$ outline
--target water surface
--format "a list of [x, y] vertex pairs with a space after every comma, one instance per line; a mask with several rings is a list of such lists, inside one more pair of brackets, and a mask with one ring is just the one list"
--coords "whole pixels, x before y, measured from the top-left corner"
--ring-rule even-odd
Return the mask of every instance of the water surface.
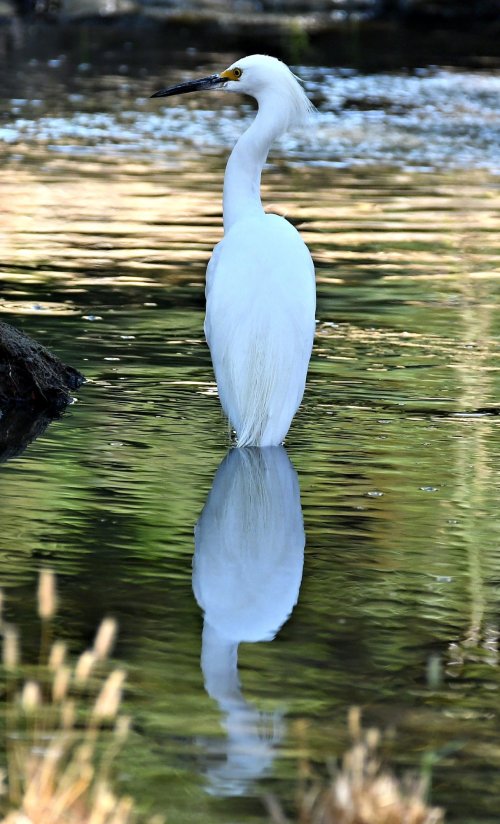
[[[10, 613], [25, 629], [25, 650], [33, 648], [35, 572], [45, 564], [57, 570], [62, 595], [57, 630], [79, 652], [103, 614], [113, 613], [121, 624], [116, 657], [128, 666], [134, 732], [120, 766], [120, 780], [145, 809], [167, 811], [175, 821], [247, 823], [264, 819], [261, 797], [269, 789], [291, 804], [300, 759], [306, 757], [318, 768], [346, 747], [346, 709], [359, 702], [369, 723], [398, 731], [388, 748], [395, 768], [419, 768], [423, 758], [434, 753], [433, 801], [448, 808], [450, 822], [497, 822], [500, 785], [498, 629], [500, 566], [498, 507], [499, 416], [499, 278], [498, 75], [431, 69], [419, 73], [367, 76], [335, 69], [299, 68], [319, 111], [316, 133], [287, 137], [272, 155], [263, 186], [266, 203], [295, 222], [314, 255], [318, 280], [318, 328], [306, 395], [283, 450], [244, 458], [231, 453], [202, 331], [204, 271], [211, 249], [221, 235], [221, 187], [226, 153], [252, 108], [217, 95], [165, 105], [145, 98], [155, 88], [191, 74], [189, 70], [107, 66], [106, 71], [57, 56], [9, 75], [1, 130], [2, 196], [1, 316], [34, 335], [91, 378], [71, 408], [19, 457], [2, 466], [0, 481], [2, 521], [0, 576], [10, 595]], [[203, 65], [210, 72], [235, 58], [227, 55]]]

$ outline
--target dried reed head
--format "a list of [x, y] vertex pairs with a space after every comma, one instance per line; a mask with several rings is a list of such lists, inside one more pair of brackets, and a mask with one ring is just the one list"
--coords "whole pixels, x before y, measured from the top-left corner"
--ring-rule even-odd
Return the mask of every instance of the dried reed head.
[[75, 669], [75, 683], [82, 684], [87, 681], [91, 674], [97, 659], [93, 651], [91, 650], [87, 650], [79, 656]]
[[114, 670], [107, 678], [98, 696], [94, 706], [93, 713], [94, 718], [100, 720], [116, 718], [122, 695], [122, 689], [125, 678], [125, 673], [121, 670]]
[[19, 634], [16, 626], [5, 624], [3, 626], [3, 665], [8, 670], [14, 670], [18, 666], [19, 660]]
[[[426, 801], [427, 789], [426, 782], [422, 780], [399, 780], [383, 768], [379, 754], [380, 732], [374, 728], [363, 732], [361, 721], [361, 714], [358, 708], [350, 708], [348, 719], [348, 725], [353, 743], [342, 758], [342, 767], [334, 773], [331, 780], [326, 786], [316, 781], [306, 783], [302, 788], [299, 799], [297, 820], [302, 824], [442, 824], [444, 820], [443, 810], [429, 807]], [[274, 797], [265, 799], [271, 820], [275, 824], [284, 824], [288, 822], [278, 801]]]
[[[105, 675], [103, 661], [109, 654], [116, 635], [116, 621], [107, 618], [98, 630], [93, 649], [83, 653], [74, 666], [68, 659], [65, 643], [57, 641], [52, 644], [42, 663], [29, 669], [29, 677], [23, 682], [19, 653], [18, 631], [15, 627], [4, 625], [3, 661], [9, 675], [10, 693], [7, 697], [9, 704], [6, 714], [8, 770], [3, 799], [4, 815], [0, 815], [0, 824], [131, 824], [135, 806], [129, 797], [120, 798], [114, 793], [109, 776], [116, 756], [129, 731], [130, 719], [119, 715], [125, 672], [116, 669]], [[41, 574], [38, 592], [38, 612], [43, 621], [52, 618], [56, 607], [55, 580], [52, 573], [45, 571]], [[101, 728], [114, 720], [114, 735]]]
[[42, 696], [40, 686], [35, 681], [26, 681], [21, 694], [21, 705], [25, 713], [33, 713], [41, 706], [42, 700]]
[[67, 697], [71, 676], [71, 669], [67, 666], [60, 666], [54, 674], [52, 682], [52, 699], [55, 704], [62, 701]]
[[97, 660], [105, 660], [109, 655], [112, 649], [117, 633], [117, 624], [115, 619], [108, 617], [102, 621], [98, 629], [94, 642], [93, 651]]
[[50, 670], [55, 671], [61, 667], [64, 662], [66, 655], [67, 648], [65, 643], [61, 641], [55, 641], [50, 650], [48, 662], [48, 666]]
[[57, 605], [57, 600], [55, 578], [53, 571], [48, 569], [44, 569], [40, 571], [38, 591], [38, 611], [39, 615], [42, 620], [47, 620], [53, 617], [56, 611]]

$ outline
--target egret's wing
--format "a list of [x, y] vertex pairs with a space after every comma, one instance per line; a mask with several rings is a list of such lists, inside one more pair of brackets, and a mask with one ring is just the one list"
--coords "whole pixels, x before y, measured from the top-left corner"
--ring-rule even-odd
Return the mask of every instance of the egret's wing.
[[282, 319], [295, 327], [298, 338], [305, 331], [309, 347], [311, 320], [314, 325], [315, 301], [315, 280], [314, 267], [309, 251], [295, 228], [284, 219], [275, 215], [266, 215], [261, 218], [238, 223], [215, 247], [207, 268], [206, 283], [207, 312], [206, 332], [211, 333], [214, 319], [221, 322], [226, 330], [230, 324], [236, 329], [252, 315], [254, 324], [259, 325]]
[[[275, 420], [277, 428], [285, 434], [301, 399], [314, 335], [315, 301], [314, 270], [309, 252], [296, 230], [284, 219], [274, 215], [264, 215], [234, 225], [215, 250], [207, 271], [207, 313], [205, 323], [205, 334], [211, 351], [221, 402], [238, 434], [238, 443], [244, 444], [247, 425], [267, 432], [271, 420]], [[253, 431], [246, 442], [263, 442]]]
[[223, 238], [214, 248], [210, 259], [207, 266], [206, 274], [205, 295], [207, 300], [209, 299], [209, 295], [212, 287], [219, 260], [221, 256], [224, 242]]

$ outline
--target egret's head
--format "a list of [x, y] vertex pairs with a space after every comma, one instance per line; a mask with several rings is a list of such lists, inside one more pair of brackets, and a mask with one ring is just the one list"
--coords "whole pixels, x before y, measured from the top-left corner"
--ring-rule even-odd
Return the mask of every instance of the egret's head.
[[156, 92], [152, 97], [169, 96], [202, 90], [219, 89], [247, 94], [257, 99], [260, 105], [269, 102], [274, 106], [287, 109], [289, 125], [294, 125], [305, 121], [314, 107], [310, 102], [297, 79], [286, 65], [276, 58], [264, 55], [251, 55], [236, 61], [229, 67], [217, 74], [169, 87]]
[[263, 90], [274, 89], [279, 89], [283, 91], [290, 87], [294, 87], [297, 82], [295, 77], [284, 63], [276, 58], [270, 56], [257, 54], [241, 58], [233, 63], [230, 67], [220, 73], [220, 77], [226, 80], [224, 88], [229, 91], [234, 91], [255, 96]]

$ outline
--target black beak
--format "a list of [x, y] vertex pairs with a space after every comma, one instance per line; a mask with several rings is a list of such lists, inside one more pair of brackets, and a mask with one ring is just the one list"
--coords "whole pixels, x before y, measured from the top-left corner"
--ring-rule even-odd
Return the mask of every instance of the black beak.
[[215, 74], [207, 77], [191, 81], [189, 81], [166, 88], [160, 90], [151, 95], [152, 98], [163, 97], [187, 93], [200, 90], [208, 90], [220, 87], [226, 83], [226, 79], [217, 74]]

